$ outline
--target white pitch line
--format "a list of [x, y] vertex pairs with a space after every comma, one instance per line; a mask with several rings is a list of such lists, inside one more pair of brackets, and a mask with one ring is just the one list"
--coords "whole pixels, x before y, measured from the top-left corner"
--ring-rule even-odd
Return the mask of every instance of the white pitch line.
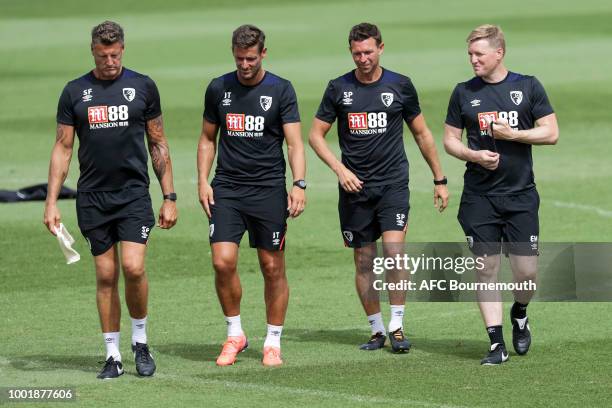
[[594, 206], [588, 205], [569, 202], [553, 201], [553, 205], [557, 207], [575, 209], [592, 212], [594, 212], [600, 216], [609, 218], [612, 217], [612, 211], [607, 210]]
[[431, 402], [407, 399], [403, 399], [384, 397], [376, 397], [363, 395], [352, 393], [351, 394], [339, 392], [298, 387], [278, 386], [244, 382], [229, 381], [208, 379], [198, 380], [188, 379], [172, 375], [156, 374], [156, 377], [164, 379], [175, 379], [182, 382], [188, 381], [197, 384], [202, 384], [219, 385], [229, 388], [253, 390], [268, 393], [282, 393], [301, 396], [344, 400], [354, 402], [368, 404], [394, 404], [410, 406], [418, 406], [432, 408], [468, 408], [463, 406], [442, 404]]

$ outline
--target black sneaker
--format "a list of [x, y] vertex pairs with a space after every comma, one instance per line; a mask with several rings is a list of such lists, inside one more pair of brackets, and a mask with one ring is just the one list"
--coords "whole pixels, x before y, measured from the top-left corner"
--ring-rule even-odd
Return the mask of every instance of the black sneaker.
[[360, 345], [360, 349], [363, 350], [377, 350], [383, 348], [385, 343], [386, 337], [382, 332], [377, 332], [377, 333], [371, 336], [370, 340], [366, 343]]
[[521, 319], [511, 318], [512, 323], [513, 327], [512, 334], [512, 341], [514, 349], [518, 355], [525, 355], [529, 350], [531, 342], [531, 335], [528, 318], [526, 316], [525, 319]]
[[140, 376], [152, 376], [156, 370], [156, 366], [152, 356], [149, 351], [148, 345], [141, 343], [137, 343], [131, 347], [134, 353], [135, 357], [136, 370]]
[[100, 372], [97, 376], [98, 379], [112, 379], [121, 376], [124, 372], [122, 364], [120, 361], [115, 361], [112, 356], [105, 361], [101, 361], [100, 364], [104, 364], [104, 366]]
[[392, 351], [397, 353], [404, 352], [409, 352], [411, 345], [408, 339], [404, 335], [402, 328], [398, 328], [398, 329], [394, 331], [389, 333], [389, 338], [391, 343]]
[[491, 347], [489, 352], [487, 356], [481, 360], [481, 365], [499, 365], [504, 362], [508, 361], [509, 355], [506, 349], [504, 344], [498, 343], [494, 343]]

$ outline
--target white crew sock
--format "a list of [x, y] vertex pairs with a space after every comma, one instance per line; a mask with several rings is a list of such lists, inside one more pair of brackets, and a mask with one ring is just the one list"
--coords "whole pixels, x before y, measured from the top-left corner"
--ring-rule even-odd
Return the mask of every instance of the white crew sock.
[[225, 320], [227, 324], [227, 336], [240, 336], [244, 335], [244, 333], [241, 326], [241, 320], [240, 315], [236, 315], [238, 316], [230, 316], [232, 317], [225, 316]]
[[280, 348], [280, 341], [282, 333], [283, 326], [278, 326], [267, 324], [267, 335], [264, 344], [264, 348], [270, 346]]
[[112, 356], [115, 361], [121, 361], [121, 355], [119, 351], [120, 332], [108, 332], [103, 334], [103, 336], [106, 348], [106, 359]]
[[131, 318], [132, 326], [132, 345], [135, 345], [136, 343], [147, 344], [147, 338], [146, 329], [147, 317], [145, 316], [144, 318], [140, 319]]
[[385, 330], [381, 312], [378, 312], [378, 313], [366, 316], [370, 325], [372, 334], [373, 335], [380, 332], [380, 333], [384, 334]]
[[389, 325], [389, 332], [392, 332], [398, 329], [403, 327], [403, 320], [405, 305], [390, 305], [391, 313], [391, 319]]

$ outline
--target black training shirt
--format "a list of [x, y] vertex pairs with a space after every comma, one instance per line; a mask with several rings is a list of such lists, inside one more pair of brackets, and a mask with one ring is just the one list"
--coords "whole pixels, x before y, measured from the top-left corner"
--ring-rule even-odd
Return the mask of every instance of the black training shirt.
[[532, 145], [518, 142], [492, 139], [488, 131], [488, 120], [501, 118], [507, 120], [513, 129], [524, 130], [535, 128], [535, 121], [554, 112], [549, 102], [545, 91], [540, 82], [534, 77], [510, 72], [504, 80], [493, 84], [484, 82], [479, 76], [456, 86], [450, 98], [446, 120], [446, 124], [461, 129], [466, 128], [468, 147], [473, 150], [486, 150], [497, 151], [500, 155], [499, 167], [491, 171], [475, 163], [467, 162], [464, 178], [464, 192], [473, 194], [490, 195], [506, 195], [519, 193], [535, 188], [532, 160]]
[[57, 119], [58, 123], [74, 126], [79, 140], [78, 154], [80, 169], [80, 175], [77, 187], [77, 191], [109, 191], [118, 190], [128, 186], [148, 186], [147, 151], [144, 138], [146, 122], [161, 115], [160, 97], [156, 86], [152, 79], [124, 67], [119, 77], [114, 80], [99, 80], [90, 72], [70, 82], [65, 87], [58, 102]]
[[235, 71], [212, 80], [206, 91], [203, 116], [207, 121], [218, 125], [220, 129], [217, 165], [214, 180], [230, 183], [263, 186], [284, 186], [286, 166], [282, 148], [284, 137], [283, 124], [300, 122], [297, 100], [295, 92], [290, 82], [267, 71], [261, 82], [253, 86], [246, 86], [240, 83]]
[[409, 77], [384, 69], [380, 79], [374, 83], [366, 84], [357, 81], [354, 70], [329, 82], [316, 115], [321, 120], [332, 124], [337, 117], [339, 142], [342, 155], [342, 163], [360, 179], [370, 186], [386, 185], [408, 180], [408, 162], [404, 148], [403, 137], [403, 121], [410, 122], [421, 113], [417, 93]]

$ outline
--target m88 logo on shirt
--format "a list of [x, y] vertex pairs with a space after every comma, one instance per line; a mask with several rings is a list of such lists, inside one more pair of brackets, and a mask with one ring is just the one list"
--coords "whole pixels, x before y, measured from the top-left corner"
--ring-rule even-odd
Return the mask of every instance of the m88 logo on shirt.
[[387, 120], [387, 112], [362, 112], [360, 113], [348, 113], [348, 125], [351, 134], [360, 135], [382, 133], [386, 132]]
[[105, 105], [101, 106], [94, 106], [88, 107], [88, 121], [90, 125], [90, 129], [108, 128], [129, 126], [129, 114], [127, 105], [113, 106], [108, 106]]
[[490, 123], [500, 119], [504, 120], [508, 122], [509, 126], [516, 130], [518, 126], [518, 111], [499, 111], [492, 111], [488, 112], [479, 112], [478, 115], [479, 126], [481, 131], [481, 135], [487, 135]]
[[230, 113], [226, 113], [226, 122], [227, 134], [228, 136], [249, 137], [262, 137], [265, 123], [265, 118], [262, 116], [258, 116]]

